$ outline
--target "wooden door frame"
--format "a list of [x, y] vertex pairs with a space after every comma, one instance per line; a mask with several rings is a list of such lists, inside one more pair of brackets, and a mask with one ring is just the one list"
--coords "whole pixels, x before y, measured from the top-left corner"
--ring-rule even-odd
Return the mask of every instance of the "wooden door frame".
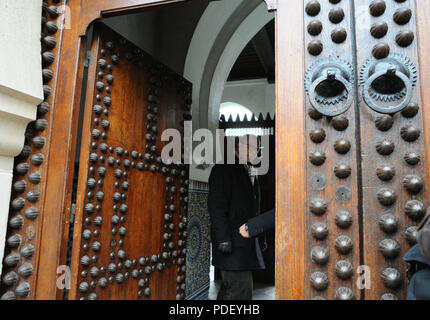
[[276, 194], [276, 228], [275, 277], [276, 299], [304, 299], [305, 255], [305, 211], [306, 197], [306, 151], [304, 95], [305, 96], [303, 81], [304, 77], [304, 52], [303, 15], [304, 7], [303, 0], [291, 0], [287, 1], [278, 0], [275, 21], [276, 47], [275, 51], [276, 59], [276, 122], [275, 127], [276, 145], [276, 182], [275, 186]]

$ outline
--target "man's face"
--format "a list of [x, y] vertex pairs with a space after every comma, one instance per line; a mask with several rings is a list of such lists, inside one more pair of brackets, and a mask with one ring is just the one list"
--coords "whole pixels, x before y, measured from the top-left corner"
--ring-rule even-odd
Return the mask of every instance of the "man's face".
[[257, 157], [259, 149], [259, 146], [258, 139], [253, 138], [249, 137], [248, 142], [247, 144], [246, 141], [245, 141], [238, 143], [240, 144], [239, 148], [243, 148], [243, 151], [244, 155], [247, 154], [247, 162], [251, 162], [252, 163]]

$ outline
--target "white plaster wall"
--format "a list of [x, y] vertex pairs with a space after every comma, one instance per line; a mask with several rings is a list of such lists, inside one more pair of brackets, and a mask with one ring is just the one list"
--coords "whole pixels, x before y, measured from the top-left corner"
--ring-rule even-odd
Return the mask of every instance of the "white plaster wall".
[[[3, 261], [3, 257], [12, 180], [14, 157], [20, 153], [24, 144], [24, 135], [27, 124], [36, 118], [37, 105], [43, 101], [43, 88], [41, 70], [41, 45], [40, 41], [41, 27], [42, 0], [0, 0], [0, 41], [1, 45], [0, 56], [0, 261]], [[0, 263], [0, 274], [3, 265]]]
[[276, 92], [275, 84], [269, 84], [266, 79], [258, 79], [254, 80], [230, 81], [225, 83], [225, 85], [221, 102], [234, 102], [243, 105], [256, 115], [262, 113], [265, 117], [268, 111], [273, 118], [275, 110], [275, 90]]

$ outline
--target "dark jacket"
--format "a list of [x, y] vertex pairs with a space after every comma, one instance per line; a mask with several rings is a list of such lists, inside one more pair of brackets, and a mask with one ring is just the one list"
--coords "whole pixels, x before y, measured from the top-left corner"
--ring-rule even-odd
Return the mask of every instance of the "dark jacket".
[[404, 257], [404, 261], [409, 264], [408, 269], [408, 291], [407, 300], [430, 300], [430, 266], [427, 261], [423, 256], [417, 243], [408, 251]]
[[[245, 238], [240, 235], [239, 230], [240, 226], [247, 222], [252, 218], [259, 214], [260, 204], [260, 191], [257, 178], [252, 186], [252, 184], [247, 171], [243, 164], [217, 164], [212, 169], [209, 180], [208, 210], [210, 215], [211, 225], [212, 257], [212, 264], [216, 267], [222, 270], [244, 270], [263, 269], [265, 268], [261, 253], [259, 243], [257, 238]], [[231, 241], [233, 249], [231, 253], [223, 253], [218, 250], [218, 244], [227, 241]]]
[[260, 235], [264, 232], [274, 227], [275, 225], [275, 209], [271, 209], [273, 210], [268, 211], [250, 219], [247, 223], [248, 227], [248, 232], [251, 237], [254, 237]]

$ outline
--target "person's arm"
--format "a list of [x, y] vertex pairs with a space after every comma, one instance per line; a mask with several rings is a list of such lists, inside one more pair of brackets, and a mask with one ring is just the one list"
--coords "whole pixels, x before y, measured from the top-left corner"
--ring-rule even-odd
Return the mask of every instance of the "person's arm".
[[[275, 225], [275, 209], [266, 212], [248, 220], [248, 222], [240, 227], [240, 232], [242, 236], [247, 237], [254, 237], [274, 227]], [[247, 227], [248, 230], [246, 230], [246, 225]]]
[[226, 252], [231, 252], [232, 248], [231, 229], [228, 217], [230, 198], [230, 183], [226, 182], [227, 176], [225, 170], [226, 169], [219, 165], [215, 165], [212, 169], [209, 179], [208, 210], [210, 215], [212, 234], [215, 238], [214, 241], [216, 244], [219, 251]]

